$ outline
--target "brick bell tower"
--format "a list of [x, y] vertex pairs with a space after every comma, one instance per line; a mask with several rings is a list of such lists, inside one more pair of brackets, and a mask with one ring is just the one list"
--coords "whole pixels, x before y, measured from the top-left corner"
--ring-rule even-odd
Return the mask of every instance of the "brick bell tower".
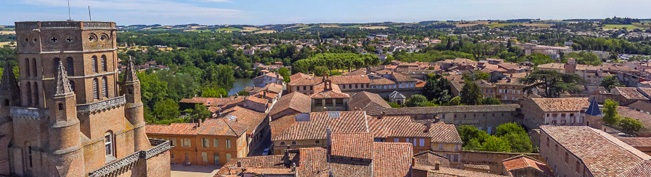
[[116, 161], [148, 149], [153, 148], [146, 135], [142, 104], [140, 100], [140, 86], [131, 62], [125, 75], [126, 95], [119, 95], [118, 82], [117, 41], [116, 43], [117, 29], [114, 22], [48, 21], [38, 22], [16, 22], [17, 50], [20, 75], [19, 84], [10, 77], [15, 77], [12, 72], [4, 72], [0, 86], [0, 156], [0, 174], [8, 174], [16, 176], [84, 176], [95, 170], [102, 168]]

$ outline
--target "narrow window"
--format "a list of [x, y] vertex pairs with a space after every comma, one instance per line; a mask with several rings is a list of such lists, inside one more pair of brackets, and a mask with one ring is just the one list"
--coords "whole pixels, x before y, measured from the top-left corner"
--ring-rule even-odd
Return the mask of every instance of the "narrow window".
[[101, 56], [101, 61], [102, 71], [107, 71], [107, 57], [104, 55]]
[[231, 157], [231, 154], [230, 153], [226, 153], [226, 162], [230, 161]]
[[27, 92], [26, 90], [27, 94], [26, 92], [27, 98], [27, 106], [32, 106], [32, 89], [31, 84], [32, 83], [28, 82], [26, 84]]
[[231, 140], [227, 139], [226, 142], [226, 148], [229, 149], [231, 148]]
[[92, 98], [96, 99], [99, 99], [99, 90], [98, 92], [99, 86], [98, 81], [95, 77], [95, 79], [93, 79], [93, 93], [94, 97]]
[[30, 63], [28, 58], [26, 58], [25, 61], [25, 70], [26, 76], [30, 76], [31, 72], [30, 71], [30, 66], [29, 62]]
[[104, 138], [105, 144], [105, 155], [108, 156], [114, 156], [113, 145], [113, 134], [111, 132], [107, 132], [106, 134], [105, 132], [105, 140]]
[[[61, 58], [54, 58], [53, 62], [53, 66], [52, 64], [53, 68], [52, 73], [55, 73], [55, 75], [57, 71], [57, 67], [59, 67], [59, 64], [61, 60], [59, 59]], [[36, 76], [36, 71], [33, 71], [34, 72], [34, 76]], [[35, 63], [34, 65], [34, 70], [36, 69]], [[36, 60], [33, 61], [36, 62]]]
[[66, 71], [67, 69], [67, 75], [70, 76], [74, 76], [74, 62], [73, 58], [69, 57], [67, 59], [67, 66]]
[[202, 158], [204, 163], [208, 162], [207, 156], [207, 152], [201, 152]]
[[32, 168], [33, 166], [33, 155], [32, 146], [27, 146], [28, 156], [28, 164], [29, 168]]
[[[37, 63], [35, 58], [31, 59], [33, 60], [32, 65], [33, 66], [32, 70], [33, 74], [32, 76], [36, 76], [34, 77], [38, 76], [37, 73]], [[57, 59], [57, 64], [58, 62], [58, 57]], [[55, 66], [57, 66], [56, 64]]]
[[97, 61], [98, 62], [97, 60], [97, 56], [92, 56], [92, 70], [95, 74], [96, 73], [98, 72], [98, 68], [97, 63], [98, 65]]
[[34, 98], [35, 98], [34, 102], [34, 106], [39, 106], [40, 101], [39, 100], [38, 87], [38, 83], [36, 82], [35, 81], [33, 87], [35, 88], [33, 89], [34, 93]]
[[176, 146], [176, 138], [171, 138], [170, 141], [170, 145], [172, 146]]
[[423, 147], [425, 146], [425, 139], [421, 138], [419, 144], [422, 148]]
[[219, 147], [218, 143], [218, 139], [214, 139], [213, 144], [214, 144], [214, 148], [218, 148]]
[[108, 91], [107, 92], [108, 86], [107, 78], [105, 77], [103, 77], [102, 80], [103, 85], [102, 89], [102, 93], [103, 97], [108, 98], [109, 98]]
[[209, 147], [209, 140], [206, 138], [202, 138], [202, 147], [207, 147], [205, 148]]
[[214, 153], [214, 165], [219, 165], [220, 164], [219, 155], [218, 153]]

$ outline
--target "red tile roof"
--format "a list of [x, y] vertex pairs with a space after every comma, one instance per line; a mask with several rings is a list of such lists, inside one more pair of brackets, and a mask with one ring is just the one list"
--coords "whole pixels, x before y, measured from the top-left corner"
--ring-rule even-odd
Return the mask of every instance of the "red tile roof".
[[267, 115], [268, 114], [259, 112], [249, 109], [238, 106], [236, 106], [225, 110], [221, 112], [223, 116], [219, 119], [225, 119], [236, 122], [240, 124], [245, 125], [247, 128], [247, 134], [252, 134], [255, 130], [264, 120], [267, 116]]
[[589, 102], [587, 97], [583, 97], [581, 98], [532, 98], [533, 102], [539, 106], [544, 112], [560, 112], [575, 111], [577, 112], [589, 106]]
[[348, 94], [341, 92], [340, 88], [335, 83], [331, 84], [332, 89], [326, 90], [325, 87], [326, 83], [321, 83], [319, 84], [314, 86], [314, 94], [310, 95], [311, 98], [321, 99], [324, 98], [351, 98]]
[[610, 135], [602, 131], [585, 126], [555, 126], [541, 125], [542, 132], [548, 135], [575, 156], [579, 158], [585, 165], [592, 175], [597, 176], [613, 176], [622, 174], [632, 169], [637, 165], [642, 163], [643, 161], [651, 159], [651, 157]]
[[632, 169], [626, 172], [619, 176], [626, 177], [646, 177], [651, 176], [651, 161], [647, 160], [646, 161], [636, 166]]
[[386, 78], [377, 78], [379, 79], [374, 79], [370, 80], [370, 84], [373, 85], [394, 85], [398, 84], [394, 81]]
[[625, 143], [637, 148], [638, 147], [651, 147], [651, 137], [624, 137], [618, 136], [617, 138]]
[[532, 168], [547, 174], [553, 177], [553, 173], [546, 164], [528, 156], [524, 155], [520, 155], [511, 158], [505, 159], [501, 162], [506, 170], [507, 170], [509, 174], [511, 170], [519, 169], [524, 168]]
[[399, 143], [387, 142], [374, 142], [373, 145], [374, 146], [373, 151], [373, 176], [384, 177], [382, 176], [401, 177], [405, 177], [409, 176], [412, 166], [412, 161], [413, 149], [411, 144], [403, 142]]
[[[281, 133], [273, 137], [272, 141], [301, 140], [315, 140], [326, 139], [326, 129], [330, 128], [334, 134], [334, 132], [339, 132], [343, 133], [350, 132], [368, 132], [368, 128], [366, 122], [366, 114], [362, 111], [337, 111], [333, 112], [313, 112], [309, 113], [309, 121], [296, 121], [296, 123]], [[332, 117], [338, 115], [338, 117]]]
[[381, 96], [377, 94], [364, 91], [357, 93], [353, 95], [348, 103], [349, 110], [353, 110], [356, 108], [363, 110], [367, 112], [367, 114], [374, 115], [378, 115], [383, 111], [386, 109], [391, 108], [391, 107]]
[[147, 134], [179, 135], [205, 135], [228, 136], [239, 136], [246, 132], [247, 128], [245, 125], [235, 122], [219, 119], [208, 119], [199, 126], [195, 123], [173, 123], [169, 125], [147, 125], [146, 128]]
[[305, 113], [310, 112], [311, 108], [310, 106], [311, 104], [311, 99], [310, 97], [299, 92], [292, 92], [292, 93], [282, 96], [274, 105], [270, 112], [272, 116], [285, 110], [290, 109], [294, 110], [298, 112]]
[[449, 177], [479, 177], [505, 177], [505, 176], [494, 174], [478, 172], [466, 170], [452, 168], [444, 167], [440, 167], [438, 171], [430, 167], [422, 166], [418, 166], [416, 167], [422, 170], [428, 170], [428, 177], [442, 177], [440, 176]]
[[373, 150], [372, 152], [373, 144], [373, 137], [370, 133], [364, 132], [359, 132], [355, 133], [332, 133], [331, 151], [331, 155], [336, 156], [355, 158], [364, 159], [373, 159]]
[[353, 76], [335, 76], [329, 77], [333, 84], [366, 84], [370, 83], [370, 80], [368, 76], [366, 75], [355, 75]]
[[648, 98], [643, 95], [634, 87], [615, 87], [616, 91], [622, 96], [627, 99], [640, 100], [648, 100]]

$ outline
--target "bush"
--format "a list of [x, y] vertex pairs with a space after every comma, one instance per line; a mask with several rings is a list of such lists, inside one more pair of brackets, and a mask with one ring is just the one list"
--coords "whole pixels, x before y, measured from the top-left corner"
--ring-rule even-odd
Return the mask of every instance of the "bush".
[[633, 119], [629, 117], [625, 117], [619, 121], [619, 126], [624, 130], [630, 132], [636, 132], [645, 127], [644, 126], [639, 120], [637, 120]]

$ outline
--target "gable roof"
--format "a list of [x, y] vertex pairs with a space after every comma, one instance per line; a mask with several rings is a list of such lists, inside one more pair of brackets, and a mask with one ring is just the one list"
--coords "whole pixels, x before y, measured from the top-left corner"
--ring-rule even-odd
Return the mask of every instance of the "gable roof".
[[622, 96], [627, 99], [635, 99], [644, 100], [648, 100], [648, 98], [646, 97], [641, 93], [634, 87], [615, 87], [616, 91]]
[[293, 92], [291, 93], [283, 96], [275, 103], [270, 112], [270, 115], [274, 115], [279, 113], [285, 110], [290, 109], [294, 110], [298, 112], [305, 113], [310, 112], [311, 109], [310, 104], [311, 106], [311, 101], [310, 97], [306, 95], [299, 92]]
[[247, 128], [247, 134], [252, 134], [255, 130], [258, 125], [260, 125], [267, 116], [267, 115], [268, 114], [259, 112], [249, 109], [238, 106], [236, 106], [222, 111], [222, 115], [226, 115], [219, 119], [227, 119], [230, 121], [236, 122], [240, 124], [245, 125]]
[[313, 112], [309, 113], [309, 121], [298, 121], [281, 133], [271, 139], [275, 141], [292, 140], [313, 140], [326, 139], [326, 129], [330, 128], [333, 133], [338, 132], [344, 133], [349, 132], [368, 132], [367, 119], [365, 112], [361, 111], [335, 111], [331, 112]]
[[591, 174], [595, 176], [613, 176], [622, 174], [627, 171], [632, 169], [643, 161], [651, 159], [651, 156], [644, 153], [608, 134], [602, 131], [585, 126], [557, 126], [541, 125], [541, 131], [550, 136], [564, 148], [583, 162]]
[[331, 142], [331, 155], [336, 156], [355, 158], [364, 159], [373, 159], [373, 150], [372, 152], [373, 144], [373, 137], [370, 133], [366, 132], [357, 132], [353, 133], [332, 133]]
[[577, 112], [589, 106], [588, 98], [587, 97], [583, 97], [581, 98], [531, 98], [534, 103], [545, 112], [556, 112], [573, 111], [577, 111]]
[[357, 93], [353, 95], [348, 103], [348, 106], [349, 110], [355, 110], [355, 108], [357, 108], [363, 110], [367, 112], [367, 114], [374, 115], [379, 115], [384, 109], [391, 108], [391, 106], [381, 97], [377, 94], [364, 91]]
[[209, 118], [199, 126], [195, 123], [173, 123], [169, 125], [146, 125], [146, 130], [147, 134], [153, 134], [176, 135], [205, 135], [228, 136], [239, 136], [245, 133], [247, 129], [246, 125], [241, 124], [239, 123], [221, 119], [211, 119]]
[[404, 95], [397, 91], [393, 91], [393, 92], [389, 94], [389, 98], [398, 99], [406, 99], [406, 97]]
[[546, 164], [528, 156], [524, 155], [520, 155], [513, 157], [502, 160], [502, 163], [504, 167], [509, 174], [511, 173], [510, 171], [512, 170], [526, 168], [532, 168], [539, 171], [549, 175], [553, 177], [553, 173]]

